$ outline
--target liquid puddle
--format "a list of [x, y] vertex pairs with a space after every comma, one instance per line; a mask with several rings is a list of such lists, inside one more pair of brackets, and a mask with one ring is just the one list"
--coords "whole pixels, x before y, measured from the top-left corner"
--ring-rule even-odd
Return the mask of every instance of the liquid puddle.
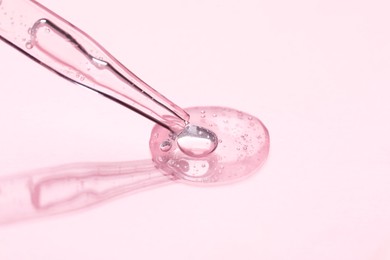
[[[211, 131], [218, 137], [213, 140], [219, 144], [212, 153], [198, 154], [196, 149], [187, 151], [181, 147], [185, 142], [187, 147], [192, 147], [187, 144], [200, 142], [197, 136], [186, 135], [185, 139], [178, 139], [173, 136], [170, 131], [158, 125], [153, 128], [150, 141], [150, 149], [152, 153], [152, 158], [158, 168], [168, 174], [172, 174], [184, 181], [194, 183], [209, 183], [230, 182], [248, 176], [261, 166], [265, 161], [267, 157], [269, 149], [269, 135], [267, 130], [260, 120], [246, 113], [229, 108], [219, 107], [196, 107], [185, 110], [191, 115], [191, 123]], [[170, 149], [166, 150], [160, 147], [167, 142], [171, 144]], [[203, 145], [212, 145], [208, 143]]]

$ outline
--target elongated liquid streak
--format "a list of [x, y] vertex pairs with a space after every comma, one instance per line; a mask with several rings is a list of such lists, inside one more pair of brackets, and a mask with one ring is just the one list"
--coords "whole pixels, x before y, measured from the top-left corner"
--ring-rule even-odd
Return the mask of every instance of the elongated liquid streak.
[[119, 196], [169, 183], [175, 180], [175, 176], [169, 176], [158, 171], [151, 160], [143, 160], [139, 161], [104, 163], [77, 163], [36, 170], [19, 175], [0, 178], [0, 225], [8, 224], [31, 219], [65, 213], [90, 207]]

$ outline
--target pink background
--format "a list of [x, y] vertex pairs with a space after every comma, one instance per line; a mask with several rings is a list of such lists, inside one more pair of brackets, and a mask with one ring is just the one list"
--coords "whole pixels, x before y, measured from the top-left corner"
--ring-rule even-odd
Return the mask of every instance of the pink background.
[[[169, 0], [163, 1], [46, 1], [41, 2], [90, 34], [123, 63], [152, 86], [181, 106], [216, 105], [233, 107], [258, 116], [269, 129], [271, 137], [271, 152], [265, 167], [251, 178], [233, 185], [209, 188], [172, 184], [123, 197], [87, 210], [0, 227], [0, 260], [34, 259], [247, 259], [390, 259], [390, 30], [389, 1], [263, 1], [259, 0], [229, 1], [214, 0], [188, 1]], [[70, 84], [1, 42], [0, 149], [0, 175], [7, 176], [22, 171], [65, 163], [91, 161], [105, 162], [144, 159], [150, 158], [148, 147], [149, 132], [154, 124], [92, 92]]]

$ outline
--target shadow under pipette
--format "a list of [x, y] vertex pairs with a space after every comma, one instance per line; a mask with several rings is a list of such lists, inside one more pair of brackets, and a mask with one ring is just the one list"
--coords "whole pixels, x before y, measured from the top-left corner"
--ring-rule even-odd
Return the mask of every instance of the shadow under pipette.
[[7, 177], [0, 178], [0, 225], [10, 224], [22, 221], [45, 217], [57, 214], [66, 213], [76, 210], [81, 210], [116, 197], [155, 187], [172, 182], [177, 178], [172, 175], [167, 175], [156, 169], [152, 160], [141, 160], [137, 161], [100, 163], [75, 163], [41, 169]]

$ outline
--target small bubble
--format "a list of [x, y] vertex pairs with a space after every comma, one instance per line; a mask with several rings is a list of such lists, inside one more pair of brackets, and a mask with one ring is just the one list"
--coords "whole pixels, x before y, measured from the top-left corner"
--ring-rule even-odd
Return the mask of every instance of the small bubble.
[[216, 117], [217, 117], [217, 113], [216, 115], [215, 113], [211, 116]]
[[237, 151], [241, 150], [240, 147], [237, 147], [236, 150], [239, 150]]
[[32, 28], [30, 28], [32, 27], [28, 28], [28, 34], [30, 34], [31, 36], [32, 32]]
[[221, 143], [222, 143], [222, 139], [219, 139], [218, 142]]
[[45, 33], [50, 33], [51, 32], [50, 28], [45, 28]]
[[225, 123], [225, 124], [229, 122], [229, 121], [225, 119], [224, 121], [223, 119], [223, 123]]
[[200, 112], [201, 114], [205, 114], [205, 110], [201, 110]]
[[177, 167], [180, 168], [181, 171], [184, 172], [188, 172], [189, 168], [189, 163], [185, 160], [181, 160], [177, 162]]
[[204, 113], [203, 115], [202, 113], [201, 118], [205, 118], [206, 117]]
[[76, 77], [78, 79], [81, 81], [82, 81], [86, 78], [85, 77], [84, 75], [79, 73], [80, 72], [77, 72]]
[[170, 150], [172, 146], [171, 142], [169, 140], [165, 140], [167, 141], [162, 142], [160, 146], [160, 150], [164, 152], [166, 152]]
[[201, 164], [202, 169], [203, 168], [207, 166], [205, 164]]
[[28, 49], [32, 49], [33, 45], [29, 40], [27, 43], [26, 41], [25, 47]]
[[254, 117], [250, 116], [249, 115], [248, 120], [252, 120], [253, 118]]
[[247, 150], [248, 147], [246, 146], [248, 145], [244, 145], [243, 148], [243, 150]]

